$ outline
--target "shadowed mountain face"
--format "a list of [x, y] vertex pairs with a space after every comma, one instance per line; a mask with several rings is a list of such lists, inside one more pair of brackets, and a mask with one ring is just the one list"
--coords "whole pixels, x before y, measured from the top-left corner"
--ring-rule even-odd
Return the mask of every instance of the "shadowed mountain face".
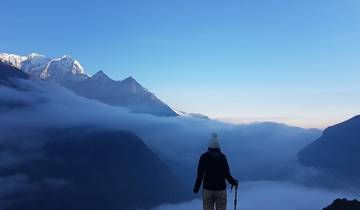
[[298, 156], [301, 163], [308, 166], [312, 166], [326, 170], [336, 174], [345, 175], [349, 177], [360, 177], [360, 168], [356, 164], [360, 162], [360, 114], [342, 123], [326, 128], [321, 137], [314, 142], [305, 147], [302, 151], [299, 152]]
[[[28, 74], [17, 68], [2, 62], [0, 62], [0, 87], [11, 88], [21, 91], [26, 91], [29, 87], [17, 81], [20, 79], [25, 80], [29, 79], [29, 78]], [[21, 108], [25, 107], [29, 105], [28, 101], [5, 100], [0, 100], [0, 113], [6, 111], [12, 110], [17, 108]], [[17, 97], [13, 94], [9, 94], [4, 97], [6, 98], [10, 98]]]
[[138, 113], [147, 113], [152, 114], [158, 116], [177, 116], [176, 112], [175, 112], [168, 106], [160, 100], [153, 94], [140, 85], [136, 80], [131, 77], [129, 77], [121, 81], [115, 81], [111, 79], [101, 71], [90, 78], [86, 80], [79, 82], [73, 83], [75, 82], [65, 83], [64, 85], [77, 94], [84, 97], [97, 100], [110, 105], [116, 106], [120, 106], [128, 108], [132, 111]]
[[[50, 210], [76, 210], [80, 209], [95, 210], [103, 209], [110, 210], [118, 210], [139, 207], [146, 208], [165, 202], [178, 202], [185, 198], [184, 190], [178, 183], [166, 165], [162, 163], [154, 153], [146, 147], [144, 143], [135, 135], [127, 131], [102, 130], [85, 127], [66, 129], [48, 129], [42, 132], [44, 134], [32, 136], [33, 141], [40, 145], [35, 149], [33, 145], [31, 149], [35, 156], [0, 168], [0, 181], [6, 180], [7, 185], [12, 185], [13, 192], [8, 190], [2, 200], [1, 204], [5, 209]], [[2, 143], [0, 154], [15, 154], [19, 156], [26, 155], [30, 149], [25, 149], [19, 145], [12, 144], [10, 140]]]
[[16, 86], [16, 82], [15, 84], [14, 79], [28, 79], [28, 75], [24, 72], [17, 68], [9, 65], [5, 63], [1, 62], [0, 63], [0, 84], [9, 86], [14, 87]]

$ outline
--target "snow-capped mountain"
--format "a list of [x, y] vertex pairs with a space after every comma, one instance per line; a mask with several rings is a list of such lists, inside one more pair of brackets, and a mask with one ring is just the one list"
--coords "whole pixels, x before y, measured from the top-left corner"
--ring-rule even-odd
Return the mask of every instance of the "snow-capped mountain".
[[48, 80], [59, 82], [65, 82], [69, 80], [74, 81], [72, 80], [79, 81], [89, 78], [86, 74], [84, 69], [77, 60], [74, 59], [69, 56], [65, 55], [59, 58], [54, 59], [46, 56], [35, 53], [25, 56], [18, 55], [5, 53], [0, 53], [0, 61], [6, 63], [15, 67], [22, 70], [31, 76], [32, 78]]
[[28, 59], [28, 57], [26, 56], [21, 56], [13, 54], [1, 53], [0, 54], [0, 61], [4, 63], [6, 63], [10, 65], [19, 69], [21, 68], [22, 64], [22, 62]]
[[87, 98], [93, 99], [112, 105], [125, 107], [130, 109], [131, 111], [141, 113], [147, 113], [159, 116], [177, 116], [177, 113], [159, 99], [152, 93], [145, 88], [140, 85], [134, 78], [130, 77], [120, 81], [113, 80], [106, 75], [103, 71], [99, 71], [94, 75], [86, 80], [74, 83], [68, 83], [64, 85], [77, 94]]
[[27, 73], [32, 79], [40, 79], [58, 83], [71, 90], [78, 95], [114, 106], [120, 106], [128, 108], [133, 112], [153, 114], [159, 116], [177, 116], [178, 114], [145, 88], [140, 85], [134, 78], [129, 77], [121, 81], [116, 81], [111, 79], [102, 71], [100, 71], [91, 77], [87, 75], [84, 69], [78, 61], [70, 57], [65, 55], [59, 58], [54, 59], [46, 56], [34, 53], [27, 56], [23, 56], [5, 53], [0, 53], [0, 62], [8, 64]]
[[18, 66], [18, 67], [30, 75], [34, 78], [40, 78], [41, 73], [43, 72], [47, 65], [51, 60], [51, 58], [39, 54], [33, 53], [28, 56], [24, 57], [23, 61], [22, 61], [20, 66]]
[[40, 75], [41, 80], [42, 79], [49, 79], [53, 81], [61, 82], [62, 80], [81, 81], [87, 79], [88, 77], [80, 63], [76, 60], [68, 56], [65, 55], [61, 57], [56, 59], [52, 59], [46, 66], [45, 68]]

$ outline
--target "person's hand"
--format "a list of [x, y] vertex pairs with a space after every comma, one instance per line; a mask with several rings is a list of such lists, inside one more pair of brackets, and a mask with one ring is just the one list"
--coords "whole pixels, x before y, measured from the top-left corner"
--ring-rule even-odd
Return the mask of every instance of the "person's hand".
[[232, 182], [232, 187], [235, 186], [237, 188], [239, 184], [238, 180], [234, 180], [233, 184]]

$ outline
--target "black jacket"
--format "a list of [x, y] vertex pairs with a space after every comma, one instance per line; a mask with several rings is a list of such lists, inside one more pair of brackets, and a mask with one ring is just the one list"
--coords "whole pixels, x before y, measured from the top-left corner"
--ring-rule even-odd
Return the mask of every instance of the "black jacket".
[[197, 177], [196, 182], [194, 188], [194, 192], [198, 192], [202, 182], [204, 180], [203, 184], [203, 188], [209, 190], [225, 190], [226, 186], [225, 179], [232, 185], [236, 185], [237, 181], [231, 176], [230, 171], [226, 157], [219, 149], [213, 149], [209, 148], [208, 151], [201, 155], [198, 166]]

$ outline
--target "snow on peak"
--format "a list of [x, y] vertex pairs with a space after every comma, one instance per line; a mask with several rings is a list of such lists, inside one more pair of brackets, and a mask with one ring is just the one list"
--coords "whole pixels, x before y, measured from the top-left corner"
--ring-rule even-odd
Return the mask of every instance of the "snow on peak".
[[30, 61], [36, 59], [41, 59], [46, 57], [44, 56], [36, 53], [32, 53], [26, 56], [16, 55], [17, 54], [0, 53], [0, 61], [3, 62], [4, 62], [13, 66], [21, 69], [23, 67], [23, 63], [27, 61]]
[[67, 67], [68, 70], [71, 69], [71, 72], [74, 74], [86, 74], [84, 69], [81, 65], [78, 60], [73, 59], [71, 56], [67, 55], [63, 55], [62, 57], [55, 59], [52, 60], [52, 62], [57, 62], [61, 64], [62, 66]]
[[71, 56], [64, 55], [62, 57], [50, 60], [50, 61], [46, 66], [44, 70], [40, 75], [41, 80], [42, 79], [48, 79], [48, 78], [54, 81], [60, 81], [70, 76], [74, 78], [75, 79], [72, 75], [79, 75], [86, 76], [85, 70], [84, 69], [78, 61], [70, 57]]
[[34, 53], [29, 54], [27, 57], [29, 59], [31, 59], [42, 58], [46, 56], [36, 53], [32, 52]]
[[70, 55], [68, 55], [65, 54], [59, 58], [72, 59]]
[[4, 53], [0, 53], [0, 61], [4, 62], [20, 69], [24, 71], [34, 78], [47, 79], [56, 81], [60, 81], [71, 78], [77, 80], [81, 80], [88, 77], [84, 69], [81, 64], [70, 56], [64, 55], [58, 58], [53, 59], [49, 57], [36, 53], [32, 53], [26, 56], [22, 56], [13, 54]]
[[21, 56], [13, 54], [4, 53], [0, 53], [0, 61], [8, 64], [15, 67], [20, 69], [22, 65], [22, 62], [26, 60], [28, 58], [25, 56]]
[[74, 60], [73, 66], [74, 66], [76, 67], [73, 69], [78, 69], [80, 71], [76, 71], [76, 73], [85, 74], [86, 74], [86, 73], [84, 69], [81, 65], [78, 60]]

